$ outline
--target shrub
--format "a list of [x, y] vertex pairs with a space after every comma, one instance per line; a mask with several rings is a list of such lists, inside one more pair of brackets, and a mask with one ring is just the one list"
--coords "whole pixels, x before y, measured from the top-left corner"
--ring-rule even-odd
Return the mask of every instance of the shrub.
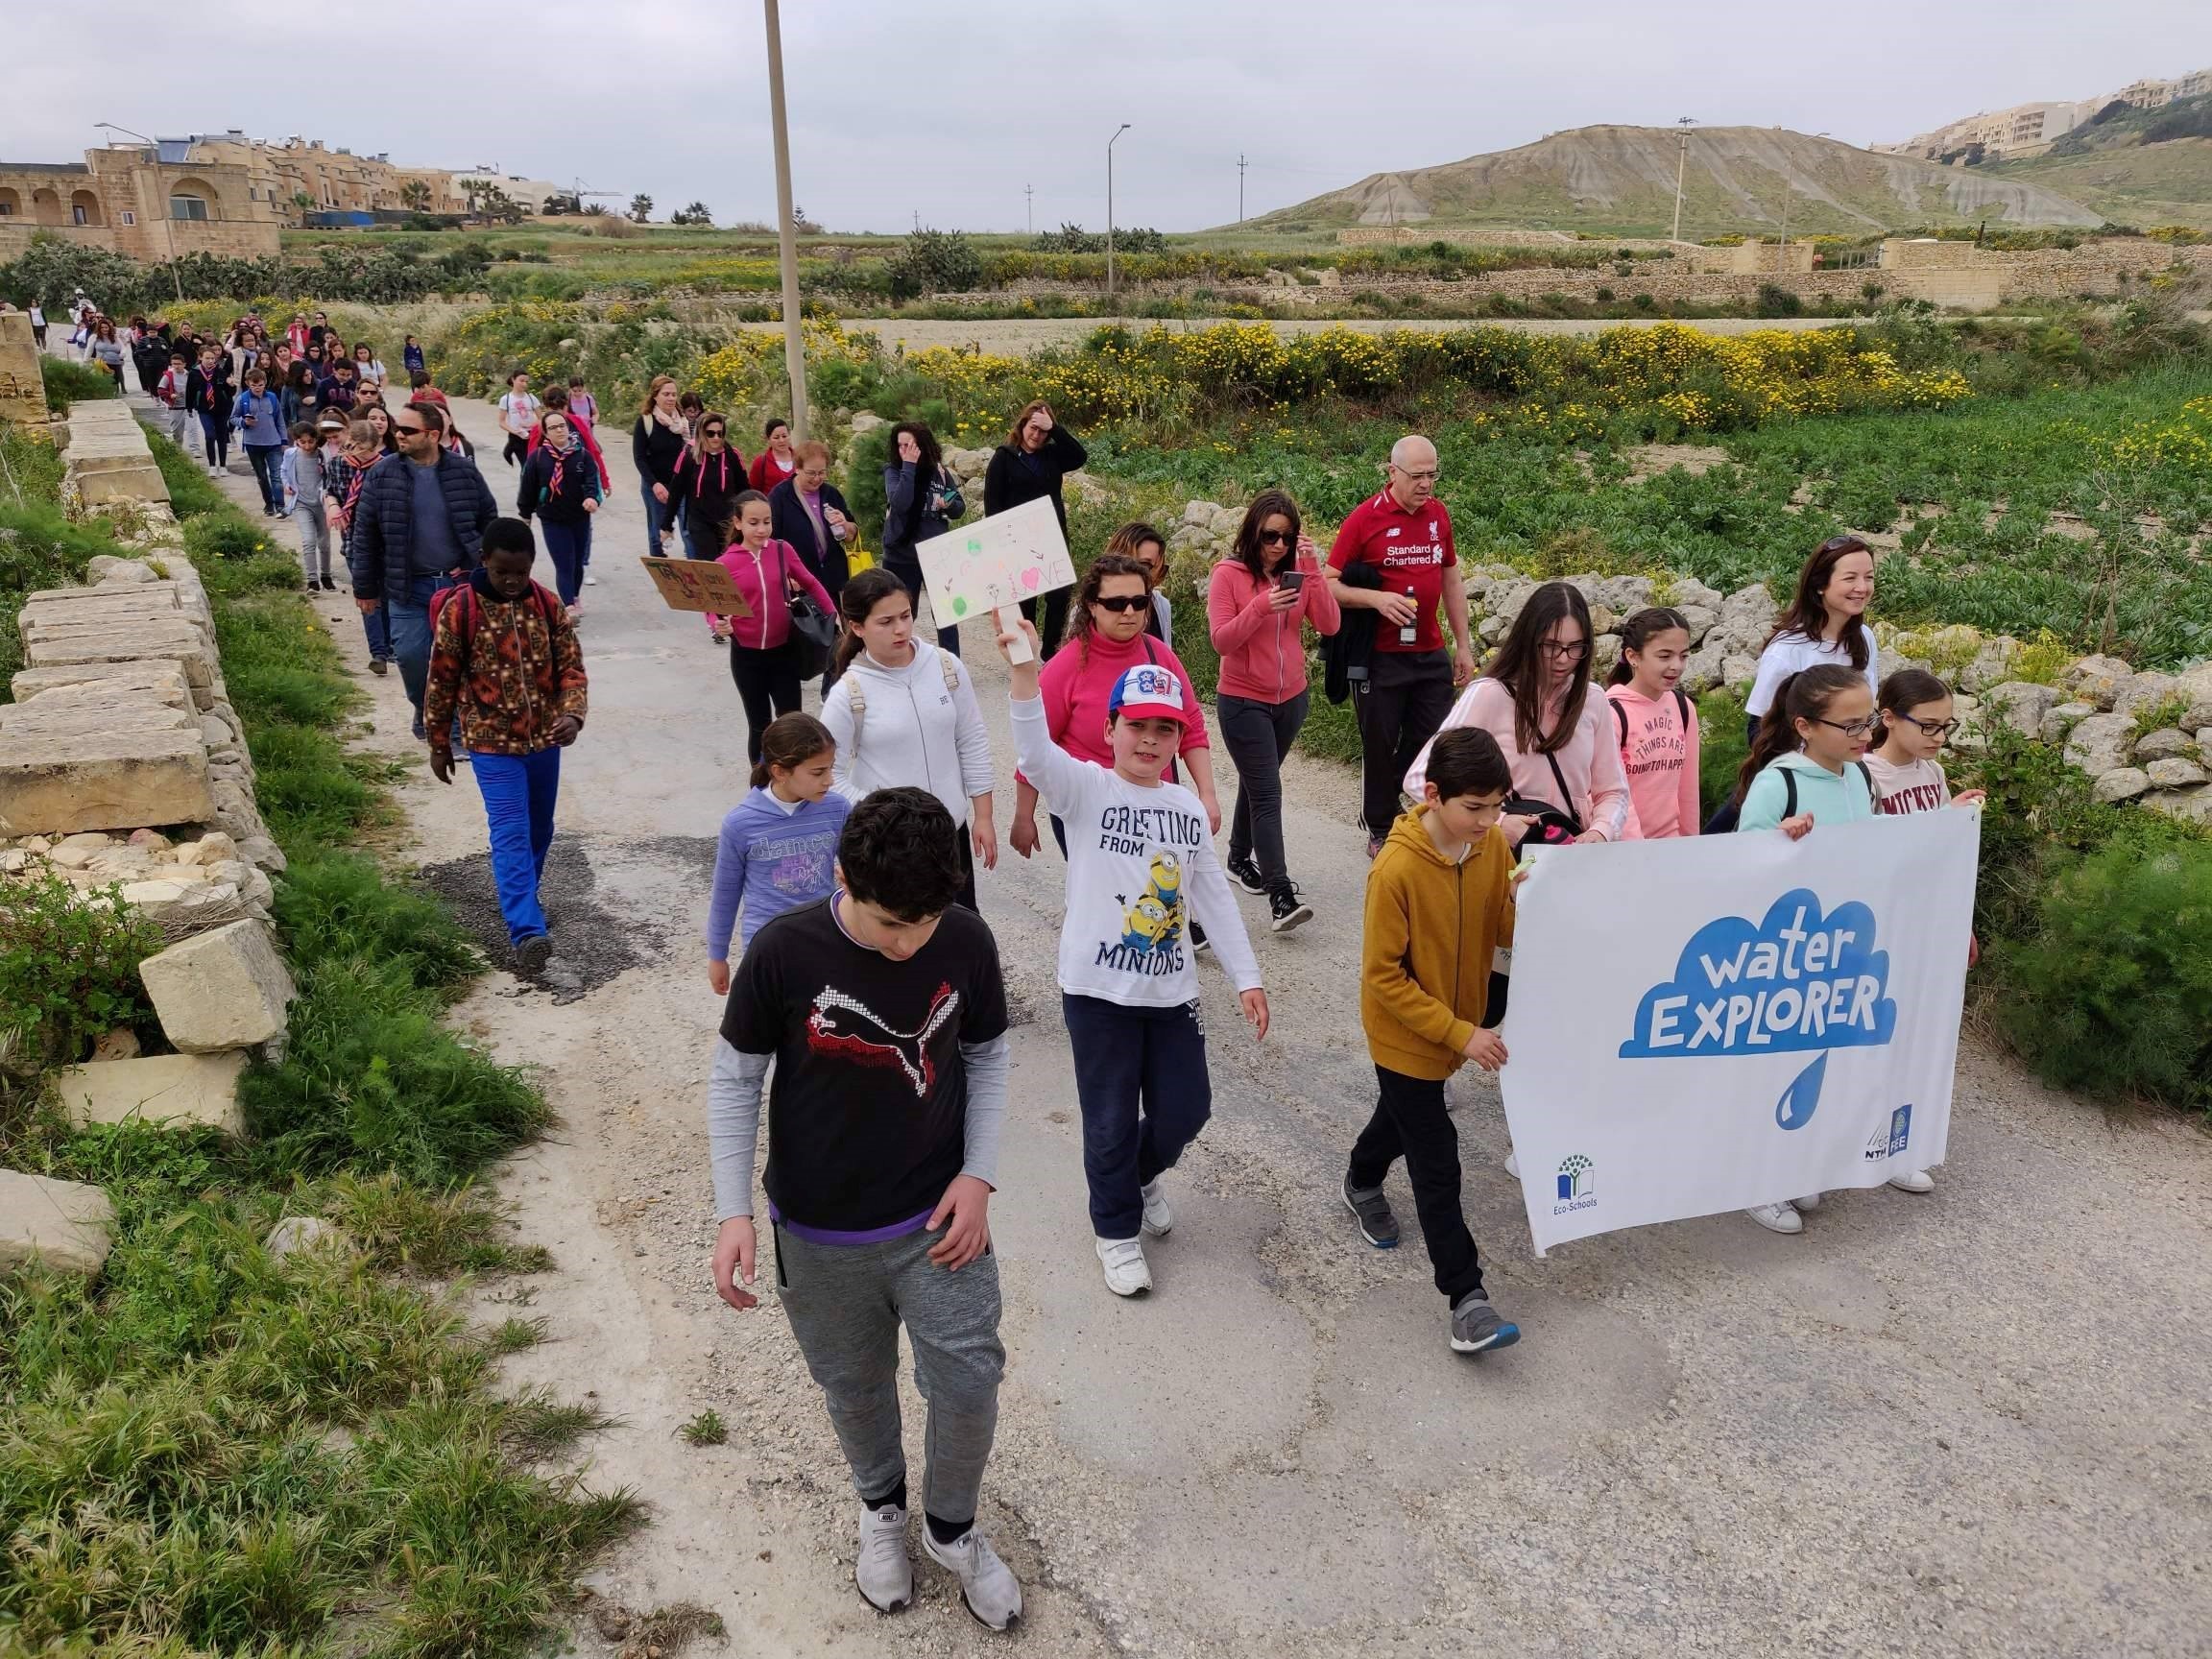
[[1697, 699], [1701, 812], [1709, 818], [1731, 795], [1746, 754], [1744, 692], [1717, 687]]
[[111, 887], [97, 902], [88, 903], [68, 882], [52, 876], [0, 887], [0, 1032], [12, 1033], [15, 1053], [46, 1065], [71, 1064], [85, 1057], [94, 1037], [112, 1028], [151, 1024], [151, 1010], [136, 972], [141, 959], [163, 949], [160, 930], [120, 901], [120, 889]]
[[228, 500], [206, 475], [204, 467], [162, 435], [148, 430], [146, 439], [169, 493], [171, 511], [180, 522], [213, 513]]
[[2032, 936], [1999, 952], [1998, 1024], [2025, 1058], [2048, 1082], [2113, 1096], [2141, 1096], [2171, 1103], [2212, 1104], [2212, 841], [2177, 844], [2146, 857], [2139, 848], [2115, 843], [2060, 875], [2044, 893]]
[[51, 413], [63, 414], [74, 401], [112, 399], [119, 395], [114, 380], [107, 372], [90, 364], [47, 356], [40, 362], [47, 406]]

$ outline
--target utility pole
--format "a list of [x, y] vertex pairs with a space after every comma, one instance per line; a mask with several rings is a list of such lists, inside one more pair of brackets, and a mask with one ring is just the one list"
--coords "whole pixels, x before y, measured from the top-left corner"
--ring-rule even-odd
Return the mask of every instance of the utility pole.
[[1033, 185], [1025, 183], [1024, 187], [1026, 230], [1030, 233], [1034, 234], [1033, 199]]
[[1108, 213], [1107, 235], [1107, 276], [1108, 297], [1112, 299], [1116, 294], [1114, 242], [1115, 218], [1113, 201], [1113, 149], [1119, 136], [1130, 129], [1131, 124], [1122, 123], [1110, 139], [1107, 148], [1107, 202]]
[[1240, 152], [1238, 163], [1238, 222], [1240, 226], [1244, 221], [1245, 216], [1244, 205], [1244, 187], [1247, 163], [1245, 156]]
[[778, 202], [781, 278], [787, 373], [792, 394], [791, 422], [794, 439], [807, 438], [808, 406], [796, 252], [796, 239], [778, 0], [763, 0]]
[[1678, 243], [1681, 238], [1681, 223], [1684, 179], [1688, 144], [1695, 122], [1694, 118], [1682, 117], [1676, 122], [1679, 131], [1677, 178], [1671, 240]]
[[1785, 179], [1785, 202], [1781, 227], [1780, 246], [1778, 250], [1778, 273], [1788, 271], [1787, 254], [1789, 222], [1793, 188], [1791, 180]]

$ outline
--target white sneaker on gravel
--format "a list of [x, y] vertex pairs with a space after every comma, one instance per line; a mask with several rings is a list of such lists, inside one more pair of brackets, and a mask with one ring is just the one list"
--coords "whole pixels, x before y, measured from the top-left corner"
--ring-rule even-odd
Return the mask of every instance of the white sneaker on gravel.
[[1172, 1210], [1165, 1194], [1161, 1177], [1141, 1189], [1142, 1204], [1142, 1234], [1156, 1237], [1166, 1235], [1171, 1230], [1174, 1218]]
[[854, 1573], [855, 1583], [863, 1596], [878, 1612], [891, 1613], [910, 1604], [913, 1599], [913, 1575], [906, 1543], [907, 1512], [903, 1507], [886, 1503], [878, 1509], [863, 1509]]
[[1893, 1189], [1913, 1194], [1927, 1194], [1935, 1190], [1935, 1184], [1931, 1175], [1926, 1170], [1915, 1170], [1890, 1178], [1887, 1184]]
[[1803, 1222], [1796, 1209], [1789, 1201], [1751, 1207], [1743, 1213], [1763, 1227], [1779, 1234], [1793, 1235], [1802, 1232]]
[[589, 586], [594, 586], [598, 585], [595, 577], [588, 573], [584, 577], [584, 585]]
[[1153, 1286], [1140, 1238], [1118, 1240], [1095, 1238], [1094, 1247], [1102, 1265], [1106, 1285], [1117, 1296], [1129, 1297], [1146, 1293]]
[[1794, 1208], [1801, 1212], [1818, 1210], [1824, 1194], [1817, 1192], [1798, 1197], [1791, 1201]]
[[923, 1542], [929, 1558], [954, 1574], [960, 1583], [963, 1599], [972, 1615], [993, 1631], [1004, 1631], [1021, 1620], [1023, 1599], [1019, 1582], [994, 1550], [988, 1539], [974, 1527], [950, 1544], [939, 1544], [925, 1525]]
[[1511, 1177], [1517, 1180], [1521, 1177], [1516, 1152], [1509, 1151], [1503, 1162], [1504, 1171]]

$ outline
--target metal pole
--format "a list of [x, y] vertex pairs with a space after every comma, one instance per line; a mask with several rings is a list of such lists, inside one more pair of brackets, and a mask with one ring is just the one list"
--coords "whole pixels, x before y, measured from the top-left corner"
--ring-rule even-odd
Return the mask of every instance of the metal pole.
[[1781, 227], [1780, 245], [1778, 251], [1778, 273], [1787, 272], [1787, 252], [1790, 211], [1793, 192], [1791, 180], [1785, 180], [1785, 204]]
[[781, 278], [787, 373], [792, 391], [791, 428], [794, 439], [806, 439], [808, 409], [797, 264], [796, 242], [778, 0], [763, 0], [778, 202]]
[[1245, 216], [1244, 205], [1244, 194], [1245, 173], [1247, 162], [1245, 156], [1240, 153], [1238, 164], [1239, 177], [1238, 187], [1238, 222], [1240, 226], [1244, 221]]
[[1107, 148], [1107, 201], [1108, 214], [1107, 236], [1107, 276], [1108, 296], [1110, 300], [1116, 295], [1114, 245], [1115, 218], [1113, 201], [1113, 149], [1120, 134], [1129, 130], [1131, 124], [1123, 123], [1110, 139]]
[[1684, 179], [1689, 130], [1683, 127], [1680, 132], [1678, 143], [1678, 163], [1672, 227], [1671, 240], [1679, 243]]

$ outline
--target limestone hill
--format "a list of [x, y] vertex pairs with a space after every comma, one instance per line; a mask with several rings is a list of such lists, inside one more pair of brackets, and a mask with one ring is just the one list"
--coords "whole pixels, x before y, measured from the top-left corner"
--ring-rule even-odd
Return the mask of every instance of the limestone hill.
[[[1791, 231], [1862, 235], [1885, 229], [1990, 222], [2015, 226], [2097, 226], [2104, 214], [2044, 185], [1982, 169], [1949, 168], [1781, 129], [1722, 127], [1695, 130], [1689, 144], [1682, 226], [1686, 238], [1778, 229], [1788, 193]], [[1665, 235], [1671, 223], [1678, 137], [1672, 129], [1599, 125], [1556, 133], [1533, 144], [1434, 167], [1372, 175], [1350, 186], [1265, 215], [1245, 228], [1331, 228], [1391, 224], [1509, 225], [1614, 235]]]

